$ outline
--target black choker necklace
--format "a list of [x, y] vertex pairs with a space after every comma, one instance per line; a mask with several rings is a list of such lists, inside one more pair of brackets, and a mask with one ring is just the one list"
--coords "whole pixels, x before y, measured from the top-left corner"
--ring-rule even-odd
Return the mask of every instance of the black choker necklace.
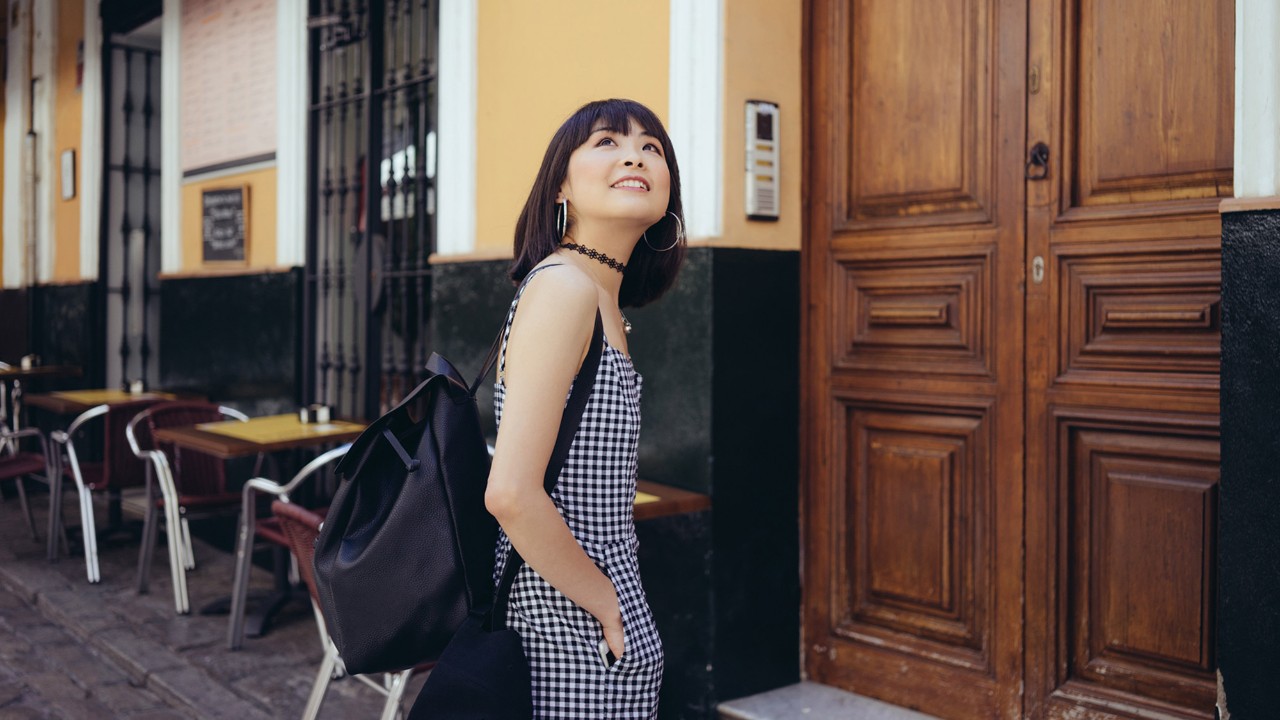
[[576, 251], [617, 271], [622, 274], [625, 269], [625, 265], [603, 253], [575, 243], [564, 243], [560, 246], [566, 248]]

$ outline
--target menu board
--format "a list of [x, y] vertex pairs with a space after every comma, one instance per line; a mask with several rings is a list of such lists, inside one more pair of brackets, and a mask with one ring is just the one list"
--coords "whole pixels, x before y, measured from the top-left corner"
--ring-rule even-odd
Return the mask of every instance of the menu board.
[[183, 0], [181, 7], [180, 62], [181, 163], [183, 172], [232, 166], [238, 162], [251, 161], [272, 157], [276, 149], [276, 46], [277, 9], [275, 0]]
[[204, 262], [227, 262], [240, 263], [246, 260], [246, 248], [247, 200], [248, 186], [232, 188], [212, 189], [202, 191], [202, 257]]

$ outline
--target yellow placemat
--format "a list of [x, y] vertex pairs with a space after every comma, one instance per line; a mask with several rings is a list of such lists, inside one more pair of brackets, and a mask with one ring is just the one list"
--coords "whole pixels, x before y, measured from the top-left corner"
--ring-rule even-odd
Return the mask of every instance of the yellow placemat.
[[197, 429], [243, 440], [262, 443], [283, 442], [297, 439], [360, 431], [364, 429], [362, 425], [345, 421], [305, 424], [301, 422], [295, 413], [253, 418], [246, 422], [230, 421], [198, 424]]
[[49, 394], [62, 399], [88, 404], [103, 404], [127, 402], [135, 400], [154, 399], [173, 399], [173, 395], [166, 393], [147, 392], [141, 393], [130, 393], [125, 391], [112, 389], [98, 389], [94, 390], [60, 391]]
[[661, 498], [655, 495], [641, 491], [637, 491], [634, 502], [635, 505], [645, 504], [659, 501]]

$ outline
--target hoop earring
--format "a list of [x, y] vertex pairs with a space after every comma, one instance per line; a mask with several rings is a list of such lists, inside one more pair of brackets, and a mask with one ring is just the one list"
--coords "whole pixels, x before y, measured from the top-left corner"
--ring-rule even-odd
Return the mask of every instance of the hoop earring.
[[567, 221], [567, 197], [559, 203], [557, 203], [556, 218], [556, 226], [558, 234], [558, 239], [562, 240], [565, 236]]
[[669, 210], [667, 215], [671, 215], [677, 224], [677, 230], [674, 242], [668, 247], [664, 249], [654, 248], [647, 239], [647, 233], [642, 233], [642, 237], [646, 245], [652, 250], [656, 252], [666, 252], [671, 250], [684, 239], [683, 225], [678, 216]]

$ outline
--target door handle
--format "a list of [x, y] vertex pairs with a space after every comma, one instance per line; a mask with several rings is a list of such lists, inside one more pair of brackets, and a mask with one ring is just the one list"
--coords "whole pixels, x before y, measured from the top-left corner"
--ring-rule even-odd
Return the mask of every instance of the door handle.
[[1031, 180], [1042, 180], [1048, 177], [1049, 165], [1050, 148], [1045, 142], [1037, 142], [1030, 150], [1028, 159], [1025, 170], [1025, 178]]

